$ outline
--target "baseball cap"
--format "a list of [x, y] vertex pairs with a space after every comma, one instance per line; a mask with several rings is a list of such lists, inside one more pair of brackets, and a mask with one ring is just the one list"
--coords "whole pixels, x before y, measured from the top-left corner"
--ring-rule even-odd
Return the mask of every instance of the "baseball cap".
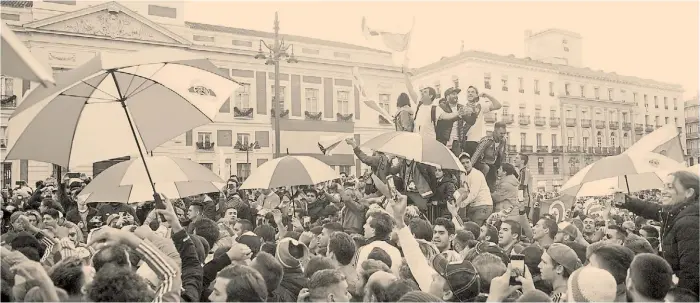
[[558, 243], [554, 243], [547, 249], [546, 253], [557, 263], [561, 265], [565, 268], [571, 273], [583, 266], [578, 256], [574, 250], [568, 246], [564, 244]]
[[569, 222], [563, 221], [558, 224], [558, 231], [568, 235], [573, 238], [574, 238], [578, 235], [576, 226]]
[[445, 96], [447, 96], [451, 94], [451, 93], [455, 93], [459, 94], [461, 91], [461, 89], [452, 87], [453, 88], [448, 88], [445, 92]]
[[471, 301], [480, 294], [480, 277], [476, 269], [471, 262], [466, 260], [459, 262], [454, 262], [450, 263], [442, 254], [436, 254], [431, 261], [431, 264], [435, 271], [446, 280], [453, 294], [454, 298], [460, 302], [467, 302]]

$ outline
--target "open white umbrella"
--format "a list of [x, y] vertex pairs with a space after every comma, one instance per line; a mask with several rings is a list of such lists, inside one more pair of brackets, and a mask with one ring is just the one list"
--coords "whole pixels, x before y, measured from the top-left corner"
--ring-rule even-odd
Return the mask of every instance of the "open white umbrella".
[[655, 130], [653, 132], [642, 137], [625, 151], [625, 153], [648, 152], [653, 152], [658, 153], [673, 159], [678, 162], [684, 162], [684, 152], [681, 143], [680, 132], [674, 124], [667, 124], [662, 127]]
[[365, 142], [361, 147], [394, 155], [410, 160], [444, 169], [466, 171], [462, 164], [458, 159], [449, 149], [434, 138], [428, 138], [416, 133], [394, 131], [381, 134]]
[[24, 44], [4, 22], [0, 22], [1, 26], [0, 31], [0, 38], [1, 42], [0, 47], [2, 51], [1, 62], [0, 66], [3, 75], [20, 78], [26, 80], [42, 83], [45, 87], [55, 82], [51, 69], [48, 65], [34, 57], [28, 48]]
[[637, 152], [635, 153], [624, 153], [619, 155], [607, 157], [587, 166], [578, 172], [565, 183], [560, 189], [560, 193], [573, 196], [581, 196], [583, 192], [590, 196], [603, 195], [612, 187], [624, 189], [630, 192], [638, 191], [643, 189], [656, 188], [654, 180], [659, 180], [659, 176], [657, 173], [676, 170], [684, 170], [685, 166], [668, 157], [652, 152]]
[[[181, 198], [200, 194], [220, 191], [227, 184], [213, 172], [207, 168], [188, 159], [161, 156], [145, 157], [145, 161], [149, 167], [156, 191], [163, 194], [169, 198]], [[152, 188], [142, 160], [137, 158], [114, 165], [102, 172], [81, 191], [79, 198], [84, 199], [89, 203], [100, 202], [112, 202], [133, 203], [153, 200]]]
[[243, 182], [240, 189], [270, 189], [289, 186], [308, 185], [315, 185], [324, 182], [340, 178], [340, 175], [332, 168], [321, 161], [309, 156], [286, 156], [266, 162], [262, 165]]
[[565, 194], [581, 196], [603, 196], [612, 195], [618, 189], [626, 189], [629, 185], [629, 192], [635, 192], [643, 190], [658, 189], [664, 186], [665, 178], [671, 173], [681, 170], [699, 174], [700, 167], [696, 165], [691, 167], [687, 167], [680, 169], [665, 170], [635, 175], [628, 175], [626, 180], [624, 175], [622, 176], [604, 179], [583, 184], [580, 188], [576, 187], [570, 187], [559, 191]]

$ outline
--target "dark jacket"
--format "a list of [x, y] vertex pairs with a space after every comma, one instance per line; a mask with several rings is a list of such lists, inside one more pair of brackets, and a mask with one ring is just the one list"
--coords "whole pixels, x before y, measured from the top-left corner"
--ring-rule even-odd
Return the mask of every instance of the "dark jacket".
[[447, 174], [442, 178], [437, 181], [437, 188], [434, 195], [431, 199], [433, 201], [437, 201], [439, 205], [445, 205], [448, 200], [454, 200], [453, 195], [457, 188], [457, 181], [448, 174]]
[[681, 204], [665, 206], [628, 196], [625, 202], [621, 207], [645, 218], [661, 222], [661, 240], [662, 256], [670, 265], [679, 280], [678, 286], [692, 291], [696, 293], [700, 293], [698, 268], [700, 267], [700, 240], [698, 236], [700, 232], [700, 206], [698, 201], [689, 201]]
[[396, 167], [392, 167], [391, 162], [387, 156], [383, 154], [372, 156], [367, 155], [363, 151], [356, 147], [353, 151], [360, 161], [365, 164], [371, 167], [372, 171], [377, 177], [384, 182], [386, 182], [386, 176], [394, 174], [400, 170]]
[[[466, 123], [466, 117], [451, 121], [443, 120], [437, 121], [436, 126], [436, 140], [446, 145], [450, 139], [451, 131], [457, 122], [457, 138], [458, 142], [463, 145], [466, 141], [466, 137], [468, 126]], [[447, 101], [440, 100], [442, 101], [438, 104], [444, 112], [448, 113], [452, 113], [452, 110]], [[457, 106], [457, 110], [460, 110], [464, 106], [458, 103]]]
[[83, 231], [85, 236], [92, 230], [100, 227], [104, 224], [103, 217], [100, 211], [92, 207], [88, 207], [88, 212], [86, 217], [87, 225], [85, 227], [77, 207], [75, 207], [68, 211], [66, 215], [66, 220], [71, 222], [77, 225]]
[[318, 198], [316, 202], [312, 203], [306, 203], [306, 209], [297, 209], [297, 214], [304, 216], [309, 216], [311, 220], [311, 224], [315, 222], [319, 219], [323, 218], [337, 214], [339, 210], [335, 205], [330, 202], [330, 197], [327, 197], [328, 194], [324, 192]]
[[276, 299], [271, 302], [297, 302], [298, 295], [301, 289], [308, 287], [309, 280], [304, 274], [301, 268], [284, 268], [283, 277], [281, 283], [277, 289], [273, 291], [273, 295]]
[[[209, 302], [208, 298], [211, 293], [210, 285], [216, 278], [218, 272], [222, 270], [229, 265], [233, 263], [232, 262], [227, 254], [223, 254], [218, 257], [213, 259], [204, 265], [203, 269], [202, 284], [202, 289], [201, 302]], [[184, 280], [183, 278], [183, 286], [184, 284]]]
[[181, 299], [185, 302], [200, 302], [203, 286], [203, 270], [193, 242], [185, 230], [181, 230], [171, 236], [175, 246], [180, 256], [182, 262], [181, 269], [181, 278], [182, 284]]

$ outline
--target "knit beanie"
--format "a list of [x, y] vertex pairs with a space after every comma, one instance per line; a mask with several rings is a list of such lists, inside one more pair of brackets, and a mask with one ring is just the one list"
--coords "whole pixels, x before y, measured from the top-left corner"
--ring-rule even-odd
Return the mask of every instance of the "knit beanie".
[[567, 282], [567, 290], [568, 300], [570, 303], [589, 302], [614, 302], [616, 298], [617, 288], [617, 284], [614, 278], [608, 271], [602, 269], [586, 266], [573, 272]]
[[444, 302], [443, 300], [431, 294], [425, 292], [419, 291], [412, 291], [407, 293], [400, 298], [398, 302]]
[[276, 257], [280, 262], [284, 268], [299, 268], [301, 265], [301, 261], [309, 257], [309, 251], [308, 247], [304, 244], [298, 241], [291, 238], [282, 238], [278, 243], [276, 251]]

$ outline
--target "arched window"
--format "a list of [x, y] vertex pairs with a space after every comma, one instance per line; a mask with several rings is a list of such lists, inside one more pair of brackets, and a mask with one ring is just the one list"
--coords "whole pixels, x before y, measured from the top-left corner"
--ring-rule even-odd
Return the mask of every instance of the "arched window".
[[617, 142], [616, 141], [616, 135], [613, 131], [610, 135], [610, 145], [611, 147], [615, 147]]
[[623, 136], [622, 144], [624, 148], [629, 147], [630, 142], [629, 135], [628, 133], [624, 133]]
[[597, 132], [596, 141], [597, 147], [602, 147], [603, 137], [602, 138], [602, 134], [599, 130], [599, 132]]

